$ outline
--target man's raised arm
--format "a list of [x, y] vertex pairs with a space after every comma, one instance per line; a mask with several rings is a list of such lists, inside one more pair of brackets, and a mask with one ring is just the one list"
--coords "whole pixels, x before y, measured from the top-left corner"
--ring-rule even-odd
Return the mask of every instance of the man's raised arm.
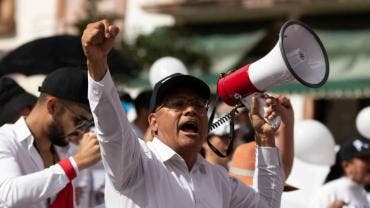
[[133, 131], [121, 104], [118, 93], [108, 69], [109, 69], [107, 59], [109, 51], [112, 49], [115, 38], [119, 31], [118, 27], [111, 24], [106, 20], [102, 20], [94, 23], [88, 24], [81, 39], [82, 46], [87, 60], [87, 65], [89, 74], [88, 83], [88, 97], [95, 124], [98, 139], [100, 143], [102, 159], [106, 172], [114, 188], [119, 191], [127, 187], [128, 182], [134, 182], [136, 177], [140, 177], [141, 157], [141, 150], [139, 142]]

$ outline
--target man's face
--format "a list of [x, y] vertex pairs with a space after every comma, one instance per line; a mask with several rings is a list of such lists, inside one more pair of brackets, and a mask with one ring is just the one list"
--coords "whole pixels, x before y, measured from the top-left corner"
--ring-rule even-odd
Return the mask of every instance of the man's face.
[[68, 145], [69, 142], [65, 139], [64, 132], [62, 127], [63, 123], [59, 118], [55, 118], [57, 119], [51, 122], [53, 123], [50, 123], [48, 129], [49, 135], [50, 141], [51, 139], [52, 144], [63, 147]]
[[354, 181], [363, 185], [369, 185], [370, 183], [370, 157], [364, 157], [358, 158], [356, 157], [349, 161], [345, 161], [347, 162], [347, 165], [345, 165], [345, 171], [348, 177], [352, 179]]
[[69, 142], [73, 142], [77, 145], [84, 132], [85, 134], [89, 129], [89, 122], [92, 122], [92, 118], [91, 114], [81, 107], [77, 105], [73, 105], [65, 104], [56, 113], [53, 120], [49, 125], [48, 130], [51, 141], [54, 145], [63, 146], [67, 146]]
[[198, 153], [207, 134], [207, 127], [208, 123], [207, 114], [207, 102], [194, 92], [188, 89], [180, 88], [169, 92], [155, 112], [149, 116], [149, 120], [151, 127], [151, 129], [157, 137], [177, 152], [186, 151], [193, 151]]

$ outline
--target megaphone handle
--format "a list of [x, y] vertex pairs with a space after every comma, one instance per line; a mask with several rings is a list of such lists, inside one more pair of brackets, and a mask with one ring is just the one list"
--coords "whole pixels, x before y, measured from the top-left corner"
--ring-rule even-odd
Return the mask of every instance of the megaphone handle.
[[[264, 94], [260, 93], [255, 93], [241, 99], [242, 104], [250, 110], [252, 102], [252, 99], [253, 95], [256, 95], [259, 105], [259, 115], [263, 118], [267, 107], [265, 99], [261, 96]], [[275, 129], [279, 127], [281, 122], [281, 120], [280, 116], [277, 116], [271, 119], [266, 119], [265, 117], [266, 122], [269, 123], [270, 126]]]

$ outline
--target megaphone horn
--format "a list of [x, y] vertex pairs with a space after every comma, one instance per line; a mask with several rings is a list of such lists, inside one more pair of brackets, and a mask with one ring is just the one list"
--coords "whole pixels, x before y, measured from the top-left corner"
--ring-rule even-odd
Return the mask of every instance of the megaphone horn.
[[329, 65], [327, 55], [322, 43], [316, 34], [306, 25], [299, 21], [293, 20], [285, 23], [280, 30], [278, 43], [275, 46], [267, 55], [255, 62], [247, 65], [219, 78], [217, 85], [217, 91], [220, 98], [229, 105], [233, 106], [237, 104], [240, 99], [256, 92], [263, 92], [272, 87], [282, 84], [295, 82], [297, 81], [308, 87], [315, 88], [322, 86], [327, 81], [329, 73]]

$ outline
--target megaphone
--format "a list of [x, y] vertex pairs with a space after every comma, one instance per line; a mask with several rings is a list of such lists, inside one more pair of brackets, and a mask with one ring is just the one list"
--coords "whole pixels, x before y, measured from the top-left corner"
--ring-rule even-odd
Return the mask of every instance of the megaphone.
[[280, 30], [279, 35], [279, 41], [271, 51], [267, 55], [255, 62], [244, 66], [241, 68], [220, 77], [217, 84], [217, 91], [220, 98], [229, 105], [233, 106], [241, 102], [241, 99], [256, 92], [263, 92], [272, 87], [283, 84], [297, 82], [297, 81], [308, 87], [315, 88], [322, 86], [327, 81], [329, 73], [329, 65], [326, 52], [320, 40], [310, 27], [299, 21], [293, 20], [285, 23]]

